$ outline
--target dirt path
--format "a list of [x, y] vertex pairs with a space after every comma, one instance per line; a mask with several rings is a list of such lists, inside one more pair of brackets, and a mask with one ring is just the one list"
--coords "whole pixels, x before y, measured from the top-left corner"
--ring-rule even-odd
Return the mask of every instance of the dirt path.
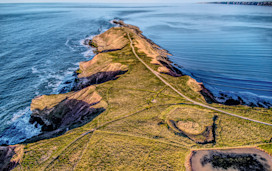
[[[129, 34], [127, 32], [128, 37], [130, 41], [130, 45], [132, 49], [133, 53], [138, 60], [158, 78], [167, 86], [171, 88], [173, 90], [178, 94], [184, 98], [188, 101], [192, 102], [193, 104], [197, 105], [213, 110], [226, 114], [243, 119], [262, 124], [270, 126], [272, 126], [272, 124], [264, 122], [259, 121], [245, 117], [241, 116], [231, 113], [218, 109], [209, 106], [195, 101], [189, 98], [180, 92], [169, 83], [162, 78], [159, 73], [155, 71], [144, 62], [137, 54], [133, 45], [133, 42]], [[71, 142], [61, 150], [61, 151], [51, 158], [51, 159], [49, 162], [48, 160], [44, 162], [45, 166], [43, 166], [41, 170], [45, 170], [49, 168], [52, 164], [53, 165], [56, 160], [58, 160], [58, 159], [63, 152], [64, 152], [72, 145], [77, 141], [87, 135], [93, 133], [97, 130], [107, 125], [117, 121], [121, 120], [139, 113], [144, 111], [148, 109], [149, 108], [144, 107], [143, 108], [134, 112], [117, 119], [107, 122], [95, 128], [83, 133], [78, 137]], [[171, 143], [171, 145], [180, 146], [180, 144], [176, 144]], [[74, 170], [76, 167], [78, 162], [76, 162], [76, 163], [72, 170]], [[83, 155], [85, 151], [85, 149], [84, 148], [83, 151]], [[162, 143], [166, 143], [168, 142], [163, 142], [162, 140]], [[81, 155], [80, 159], [82, 157]], [[143, 138], [145, 137], [140, 137]]]
[[232, 116], [246, 120], [270, 126], [272, 126], [272, 124], [256, 120], [241, 116], [231, 113], [215, 108], [201, 103], [195, 101], [189, 98], [183, 94], [175, 88], [169, 83], [160, 76], [160, 73], [159, 73], [155, 71], [144, 62], [137, 54], [133, 45], [133, 42], [129, 34], [127, 32], [127, 35], [130, 41], [130, 45], [135, 56], [140, 62], [144, 64], [147, 69], [148, 69], [158, 78], [166, 85], [168, 86], [178, 94], [184, 98], [188, 101], [192, 102], [193, 104], [201, 106], [212, 110], [226, 114]]
[[83, 133], [78, 137], [71, 142], [66, 146], [58, 153], [54, 156], [53, 156], [51, 160], [49, 162], [48, 160], [43, 163], [48, 163], [40, 170], [47, 170], [50, 166], [54, 164], [54, 163], [60, 156], [62, 154], [72, 145], [80, 139], [87, 135], [91, 133], [93, 133], [97, 130], [107, 125], [112, 123], [129, 117], [144, 111], [148, 109], [149, 108], [144, 107], [144, 108], [127, 115], [126, 115], [122, 117], [105, 123], [95, 128]]

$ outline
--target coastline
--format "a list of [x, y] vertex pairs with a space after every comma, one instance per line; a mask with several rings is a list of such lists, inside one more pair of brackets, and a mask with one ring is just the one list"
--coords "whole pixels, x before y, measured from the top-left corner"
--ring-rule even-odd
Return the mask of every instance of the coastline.
[[[60, 126], [59, 123], [64, 118], [56, 118], [54, 113], [59, 113], [59, 110], [63, 110], [72, 103], [80, 108], [85, 105], [67, 101], [67, 99], [77, 99], [72, 96], [81, 96], [81, 92], [87, 89], [95, 89], [94, 85], [117, 79], [121, 75], [125, 74], [128, 70], [126, 66], [119, 63], [115, 64], [111, 62], [107, 63], [102, 55], [105, 53], [119, 51], [123, 49], [128, 42], [124, 40], [112, 35], [116, 34], [118, 36], [118, 34], [110, 32], [106, 37], [106, 39], [112, 39], [115, 43], [104, 45], [104, 40], [100, 41], [100, 37], [107, 33], [107, 31], [96, 36], [91, 40], [86, 40], [84, 43], [96, 49], [95, 51], [96, 55], [90, 60], [81, 62], [79, 69], [75, 73], [77, 74], [73, 88], [69, 92], [46, 96], [45, 95], [37, 97], [32, 100], [31, 108], [32, 114], [30, 119], [30, 123], [42, 125], [42, 133], [25, 141], [24, 144], [42, 139], [49, 138], [61, 135], [74, 126], [70, 127], [76, 119], [69, 121], [72, 122], [65, 126]], [[113, 20], [113, 23], [117, 26], [111, 28], [123, 28], [127, 29], [134, 34], [139, 37], [139, 40], [143, 41], [138, 50], [147, 55], [147, 59], [151, 57], [151, 65], [157, 66], [157, 72], [168, 75], [172, 77], [179, 77], [183, 76], [180, 70], [173, 66], [168, 56], [171, 55], [168, 51], [162, 48], [143, 35], [141, 30], [136, 26], [126, 24], [122, 21]], [[194, 91], [200, 95], [209, 103], [215, 103], [215, 99], [209, 90], [207, 90], [203, 84], [198, 82], [189, 76], [188, 77], [188, 87], [192, 86]], [[102, 99], [103, 106], [97, 111], [95, 110], [91, 112], [94, 116], [105, 110], [107, 105]], [[100, 95], [95, 92], [100, 100], [95, 102], [87, 102], [87, 105], [94, 103], [96, 107], [101, 99]], [[100, 57], [105, 64], [101, 66], [100, 62], [97, 66], [95, 63], [99, 60]], [[117, 44], [115, 39], [118, 39]], [[87, 95], [86, 98], [90, 98]], [[52, 107], [56, 105], [58, 107]], [[63, 115], [66, 115], [65, 111]], [[48, 116], [52, 114], [52, 117]]]
[[[241, 121], [247, 126], [243, 128], [249, 138], [245, 140], [243, 144], [257, 144], [264, 141], [268, 141], [271, 126], [263, 125], [259, 122], [240, 120], [244, 117], [230, 116], [217, 111], [206, 108], [207, 98], [212, 98], [204, 86], [189, 76], [184, 75], [175, 68], [168, 57], [169, 53], [144, 36], [138, 27], [126, 24], [121, 21], [115, 21], [119, 26], [111, 28], [105, 32], [96, 36], [90, 41], [85, 42], [97, 49], [97, 55], [91, 60], [81, 62], [79, 68], [76, 72], [77, 76], [73, 90], [67, 93], [38, 96], [32, 100], [31, 108], [32, 112], [31, 123], [42, 125], [42, 134], [31, 138], [21, 144], [24, 146], [24, 160], [20, 163], [20, 167], [26, 168], [30, 165], [37, 169], [52, 169], [60, 164], [63, 170], [67, 158], [76, 156], [76, 160], [68, 160], [67, 168], [86, 168], [85, 160], [91, 158], [96, 161], [99, 152], [103, 155], [112, 151], [115, 154], [131, 153], [130, 149], [119, 153], [114, 151], [130, 148], [134, 151], [138, 150], [141, 158], [142, 150], [146, 148], [146, 154], [150, 154], [158, 149], [159, 158], [169, 156], [177, 155], [182, 161], [177, 161], [175, 157], [171, 163], [168, 159], [163, 161], [177, 169], [185, 168], [183, 160], [187, 157], [183, 154], [188, 154], [190, 148], [194, 147], [198, 148], [203, 147], [224, 146], [225, 140], [221, 144], [217, 136], [222, 135], [218, 131], [219, 127], [225, 128], [223, 132], [228, 135], [233, 133], [235, 127], [240, 127]], [[239, 141], [235, 141], [238, 137], [227, 136], [220, 137], [234, 143], [226, 146], [238, 146]], [[260, 138], [253, 142], [251, 141], [252, 129], [258, 129]], [[165, 169], [165, 165], [159, 160], [155, 165]], [[213, 140], [211, 140], [211, 129], [206, 126], [213, 124]], [[188, 128], [191, 124], [196, 125], [200, 129]], [[150, 144], [155, 144], [156, 148], [150, 151]], [[122, 159], [117, 156], [112, 156], [111, 159]], [[168, 111], [174, 107], [176, 111]], [[93, 158], [89, 156], [95, 151]], [[105, 148], [111, 149], [103, 152]], [[130, 158], [125, 157], [129, 163]], [[137, 149], [140, 145], [144, 146]], [[206, 97], [202, 95], [206, 93]], [[125, 145], [120, 147], [117, 145]], [[173, 84], [174, 88], [169, 82]]]
[[[102, 35], [106, 33], [104, 32], [93, 37], [93, 39], [86, 39], [84, 43], [95, 49], [95, 54], [94, 58], [89, 61], [81, 62], [79, 69], [75, 71], [76, 75], [75, 82], [71, 91], [67, 92], [68, 94], [73, 91], [78, 92], [91, 86], [113, 80], [118, 79], [119, 76], [125, 74], [128, 70], [127, 66], [121, 65], [115, 66], [111, 63], [106, 66], [106, 71], [100, 72], [101, 68], [100, 67], [92, 69], [98, 71], [91, 71], [91, 73], [83, 74], [82, 71], [86, 70], [96, 62], [96, 57], [104, 53], [119, 51], [123, 49], [127, 43], [127, 42], [122, 39], [123, 45], [119, 45], [113, 44], [113, 47], [106, 45], [99, 43], [99, 38]], [[111, 28], [127, 28], [142, 39], [148, 43], [147, 47], [153, 49], [155, 52], [147, 52], [149, 51], [144, 49], [141, 51], [151, 59], [150, 64], [156, 66], [157, 72], [168, 75], [172, 77], [178, 77], [185, 76], [179, 69], [174, 66], [168, 56], [172, 56], [169, 52], [153, 42], [151, 39], [149, 39], [143, 35], [141, 30], [136, 26], [126, 24], [121, 20], [113, 20], [112, 22], [116, 26]], [[36, 102], [40, 103], [38, 99], [51, 98], [48, 96], [41, 96], [32, 100], [31, 109], [33, 113], [30, 119], [30, 123], [42, 125], [42, 131], [46, 131], [39, 135], [31, 138], [25, 141], [27, 143], [47, 138], [58, 136], [64, 133], [68, 130], [66, 126], [62, 129], [50, 128], [52, 127], [51, 123], [46, 119], [39, 116], [44, 115], [48, 115], [48, 113], [56, 109], [47, 110], [48, 106], [37, 110], [35, 104]], [[237, 105], [244, 104], [240, 97], [236, 100], [230, 97], [226, 102], [220, 103], [209, 90], [205, 88], [203, 84], [198, 82], [190, 76], [188, 76], [187, 86], [195, 92], [199, 94], [208, 103], [214, 103], [226, 105]], [[70, 95], [66, 96], [61, 93], [55, 96], [62, 96], [61, 100], [57, 100], [54, 104], [55, 105], [60, 102], [66, 98], [69, 98]], [[103, 111], [107, 109], [103, 107], [100, 109]], [[102, 106], [107, 106], [107, 104], [103, 104]], [[61, 108], [66, 105], [65, 103]], [[154, 56], [155, 53], [158, 56]], [[101, 69], [105, 71], [105, 68]], [[94, 102], [96, 104], [100, 102]], [[116, 37], [111, 38], [115, 39]], [[97, 38], [98, 40], [94, 40]], [[98, 49], [102, 47], [102, 49]], [[87, 64], [87, 66], [83, 65]], [[112, 36], [108, 35], [110, 37]]]
[[[161, 54], [162, 55], [157, 57], [159, 62], [172, 72], [165, 72], [165, 74], [169, 74], [175, 77], [178, 77], [184, 75], [188, 75], [193, 83], [194, 84], [199, 84], [201, 90], [198, 90], [204, 97], [207, 103], [215, 103], [225, 105], [235, 106], [238, 105], [243, 105], [253, 107], [259, 107], [270, 108], [272, 105], [272, 103], [266, 99], [264, 99], [260, 98], [256, 95], [255, 99], [256, 97], [260, 99], [256, 100], [254, 99], [251, 101], [246, 98], [239, 95], [223, 92], [216, 92], [219, 90], [212, 91], [205, 87], [205, 86], [202, 82], [198, 82], [191, 74], [186, 74], [182, 72], [179, 68], [181, 68], [181, 67], [175, 64], [170, 60], [169, 56], [173, 55], [167, 50], [161, 47], [155, 43], [150, 39], [143, 35], [141, 30], [136, 26], [131, 26], [133, 25], [126, 24], [122, 21], [114, 21], [112, 22], [118, 26], [130, 27], [128, 28], [136, 29], [136, 33], [152, 45], [153, 45], [153, 48], [160, 50], [162, 49], [165, 52]], [[164, 73], [163, 71], [160, 73]], [[216, 95], [213, 94], [218, 94]]]
[[[204, 98], [200, 102], [228, 105], [236, 105], [243, 104], [243, 102], [239, 97], [237, 100], [230, 98], [225, 103], [220, 103], [209, 90], [205, 88], [205, 86], [189, 76], [184, 75], [180, 70], [173, 65], [171, 60], [169, 59], [170, 53], [143, 35], [141, 30], [136, 26], [126, 24], [120, 20], [115, 20], [111, 22], [116, 25], [105, 32], [93, 37], [93, 39], [86, 39], [84, 43], [89, 46], [96, 49], [94, 58], [89, 61], [81, 62], [79, 69], [75, 72], [77, 76], [74, 82], [74, 85], [70, 92], [63, 94], [45, 96], [41, 96], [33, 99], [31, 106], [32, 114], [29, 123], [42, 125], [42, 134], [24, 141], [27, 142], [31, 142], [46, 138], [58, 136], [64, 133], [68, 130], [74, 127], [78, 127], [80, 125], [73, 125], [76, 119], [69, 121], [68, 125], [61, 126], [59, 123], [63, 118], [56, 119], [55, 116], [56, 111], [62, 110], [67, 106], [71, 105], [70, 101], [62, 102], [74, 96], [81, 96], [81, 92], [87, 89], [95, 89], [94, 85], [100, 84], [106, 82], [117, 79], [128, 71], [128, 67], [120, 63], [113, 63], [107, 60], [102, 54], [123, 50], [127, 45], [126, 35], [119, 35], [124, 33], [118, 29], [123, 29], [128, 30], [125, 32], [132, 32], [138, 39], [136, 40], [140, 42], [135, 48], [147, 58], [151, 58], [150, 64], [158, 73], [165, 74], [171, 77], [177, 77], [186, 76], [188, 80], [187, 80], [186, 85], [189, 89], [198, 94], [199, 97]], [[95, 116], [107, 109], [107, 105], [100, 95], [95, 91], [96, 96], [101, 100], [93, 102], [87, 102], [87, 105], [91, 103], [95, 104], [91, 112], [91, 114]], [[49, 104], [44, 103], [43, 101], [51, 100], [51, 96], [53, 96], [53, 104], [49, 102]], [[103, 104], [99, 110], [95, 109], [100, 102]], [[61, 106], [59, 110], [54, 107], [54, 105]], [[79, 104], [79, 108], [85, 104]], [[106, 63], [102, 65], [99, 61]], [[53, 118], [48, 117], [50, 114]], [[77, 101], [74, 105], [78, 105]], [[55, 124], [51, 125], [53, 121]], [[87, 95], [86, 98], [90, 98]]]

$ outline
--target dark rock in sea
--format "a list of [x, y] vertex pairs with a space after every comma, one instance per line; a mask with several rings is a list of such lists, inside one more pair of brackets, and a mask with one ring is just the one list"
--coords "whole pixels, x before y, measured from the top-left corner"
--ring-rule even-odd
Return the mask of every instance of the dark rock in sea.
[[238, 105], [242, 103], [238, 100], [235, 100], [231, 98], [229, 99], [228, 99], [223, 103], [226, 105]]

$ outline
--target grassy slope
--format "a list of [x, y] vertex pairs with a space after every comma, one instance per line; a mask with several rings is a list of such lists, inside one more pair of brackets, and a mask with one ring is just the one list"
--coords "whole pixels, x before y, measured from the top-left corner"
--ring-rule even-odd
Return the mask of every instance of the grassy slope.
[[271, 144], [267, 144], [258, 146], [259, 148], [265, 151], [272, 156], [272, 144], [270, 143]]
[[[128, 65], [129, 71], [116, 80], [109, 81], [102, 84], [96, 85], [99, 93], [108, 104], [107, 110], [89, 123], [81, 127], [69, 131], [65, 134], [59, 137], [49, 139], [26, 145], [24, 157], [22, 163], [15, 169], [32, 170], [67, 170], [73, 168], [76, 170], [141, 170], [145, 169], [150, 170], [185, 170], [184, 164], [186, 156], [192, 148], [200, 148], [223, 147], [253, 145], [268, 142], [272, 133], [272, 127], [266, 126], [215, 112], [205, 109], [205, 115], [218, 115], [215, 144], [200, 145], [195, 143], [187, 138], [174, 133], [164, 124], [158, 124], [162, 121], [161, 115], [167, 111], [169, 107], [179, 105], [188, 109], [192, 107], [196, 110], [201, 108], [190, 104], [167, 87], [138, 61], [134, 56], [129, 46], [119, 51], [104, 53], [113, 61]], [[190, 89], [186, 84], [187, 76], [176, 78], [164, 75], [174, 85], [191, 98], [198, 100], [203, 102], [203, 98], [197, 93]], [[97, 127], [100, 128], [93, 133], [83, 136], [71, 144], [76, 139], [83, 133]], [[263, 115], [256, 112], [253, 116], [262, 119]], [[150, 59], [141, 54], [147, 63]], [[267, 111], [271, 119], [271, 113], [266, 109], [262, 109]], [[237, 107], [228, 107], [235, 111]], [[153, 65], [154, 68], [158, 66]]]

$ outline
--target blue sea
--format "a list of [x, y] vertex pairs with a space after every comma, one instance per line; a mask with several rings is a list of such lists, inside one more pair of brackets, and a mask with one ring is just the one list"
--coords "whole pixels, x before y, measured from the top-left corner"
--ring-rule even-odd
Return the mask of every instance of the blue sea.
[[90, 60], [94, 55], [91, 48], [86, 47], [83, 43], [84, 39], [89, 38], [104, 31], [113, 26], [110, 21], [114, 19], [121, 19], [130, 24], [139, 26], [146, 36], [171, 53], [170, 59], [185, 73], [190, 75], [202, 83], [218, 97], [223, 95], [234, 98], [240, 97], [249, 104], [263, 104], [267, 107], [267, 103], [272, 103], [272, 8], [259, 6], [228, 5], [187, 3], [181, 4], [73, 4], [69, 3], [49, 4], [0, 4], [0, 127], [0, 144], [15, 144], [40, 133], [40, 127], [36, 128], [28, 122], [31, 113], [30, 108], [31, 101], [34, 97], [45, 94], [59, 93], [64, 88], [69, 89], [69, 83], [73, 77], [73, 73], [78, 67], [80, 61]]

